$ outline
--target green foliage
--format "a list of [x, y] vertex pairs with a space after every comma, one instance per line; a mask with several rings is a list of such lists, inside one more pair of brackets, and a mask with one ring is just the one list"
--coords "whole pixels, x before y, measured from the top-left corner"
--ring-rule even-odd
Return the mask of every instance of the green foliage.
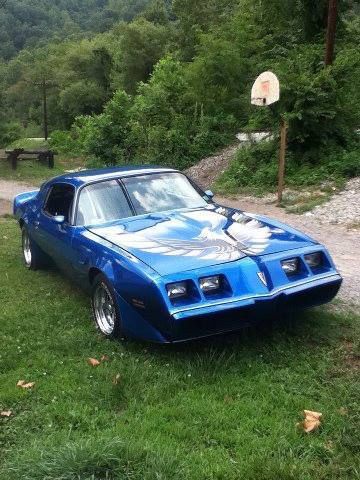
[[83, 153], [81, 149], [78, 141], [73, 136], [70, 131], [55, 130], [51, 134], [51, 139], [49, 140], [49, 144], [50, 148], [57, 152], [62, 154], [73, 155], [79, 155]]
[[78, 117], [73, 128], [73, 133], [78, 142], [83, 152], [99, 159], [106, 165], [113, 165], [117, 163], [126, 163], [129, 158], [129, 136], [130, 132], [129, 123], [129, 116], [131, 104], [131, 98], [124, 91], [118, 91], [105, 107], [104, 112], [99, 115]]
[[7, 122], [3, 121], [2, 123], [0, 120], [0, 147], [5, 147], [11, 143], [19, 138], [20, 138], [22, 131], [21, 125], [17, 122], [13, 121], [14, 122]]
[[[354, 142], [346, 149], [332, 145], [316, 150], [317, 162], [310, 156], [302, 157], [291, 151], [287, 152], [286, 171], [286, 185], [293, 188], [299, 188], [319, 185], [324, 182], [342, 183], [342, 179], [360, 175], [360, 140]], [[227, 171], [222, 174], [215, 185], [216, 190], [220, 193], [234, 193], [241, 191], [249, 193], [260, 194], [275, 190], [277, 183], [279, 145], [277, 141], [272, 141], [245, 147], [240, 149], [236, 157], [231, 163]]]
[[8, 60], [14, 57], [20, 50], [46, 43], [53, 38], [64, 39], [71, 37], [82, 37], [86, 32], [93, 33], [106, 31], [117, 21], [122, 19], [130, 20], [147, 6], [150, 0], [140, 0], [129, 2], [122, 0], [56, 0], [38, 0], [34, 2], [30, 0], [7, 0], [0, 9], [0, 58]]
[[353, 52], [358, 62], [355, 68], [355, 62], [345, 62], [340, 54], [333, 67], [324, 69], [321, 62], [323, 51], [320, 46], [307, 44], [306, 46], [301, 46], [288, 53], [287, 57], [281, 60], [275, 65], [275, 69], [278, 73], [282, 87], [282, 99], [272, 110], [275, 119], [282, 115], [289, 121], [289, 149], [295, 153], [303, 155], [305, 161], [310, 160], [317, 164], [317, 150], [332, 145], [346, 146], [354, 137], [354, 131], [358, 125], [358, 110], [356, 106], [350, 99], [350, 92], [354, 91], [352, 75], [360, 73], [360, 56], [358, 52]]
[[133, 94], [139, 81], [146, 81], [152, 72], [154, 65], [161, 59], [165, 52], [169, 40], [169, 31], [168, 27], [161, 24], [151, 22], [143, 18], [138, 18], [133, 22], [123, 27], [122, 36], [119, 47], [119, 52], [115, 57], [115, 62], [119, 67], [121, 83], [125, 90]]
[[[289, 168], [306, 169], [309, 164], [321, 173], [320, 165], [334, 153], [336, 158], [353, 150], [354, 132], [360, 125], [360, 93], [355, 80], [360, 74], [360, 56], [358, 45], [360, 26], [358, 12], [353, 1], [340, 2], [336, 58], [332, 67], [324, 68], [324, 29], [326, 21], [326, 1], [290, 0], [255, 1], [251, 0], [202, 0], [195, 2], [187, 0], [138, 0], [134, 2], [91, 0], [88, 15], [76, 22], [74, 18], [84, 12], [82, 0], [72, 1], [62, 0], [56, 8], [68, 12], [68, 22], [78, 25], [72, 33], [65, 32], [67, 40], [52, 42], [44, 46], [23, 50], [9, 62], [0, 64], [0, 129], [6, 130], [5, 124], [20, 123], [23, 132], [42, 130], [43, 82], [47, 84], [47, 99], [50, 130], [55, 131], [53, 143], [61, 151], [85, 154], [96, 165], [130, 162], [152, 162], [184, 168], [232, 140], [235, 131], [270, 130], [277, 134], [281, 116], [289, 122]], [[250, 105], [249, 92], [254, 79], [260, 72], [271, 69], [279, 76], [281, 84], [281, 101], [271, 108], [260, 109]], [[126, 19], [104, 33], [81, 38], [88, 27], [91, 31], [94, 4], [98, 7], [98, 21], [109, 12], [115, 12], [114, 19]], [[273, 185], [276, 163], [269, 163], [256, 182]], [[336, 168], [336, 175], [346, 175], [357, 170], [356, 162], [348, 160], [349, 169]], [[14, 0], [10, 9], [16, 4], [27, 5], [27, 0]], [[245, 159], [243, 169], [257, 169]], [[42, 9], [48, 0], [42, 0], [35, 8]], [[69, 130], [70, 134], [60, 133]]]

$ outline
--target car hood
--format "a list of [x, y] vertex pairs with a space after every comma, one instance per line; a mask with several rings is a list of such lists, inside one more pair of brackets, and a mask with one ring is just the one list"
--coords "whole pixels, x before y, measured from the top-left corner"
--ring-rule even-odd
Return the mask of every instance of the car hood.
[[311, 245], [313, 241], [308, 237], [287, 226], [266, 218], [249, 214], [236, 210], [215, 205], [210, 205], [205, 208], [145, 215], [115, 222], [107, 225], [87, 227], [91, 232], [134, 255], [162, 275], [167, 275], [183, 271], [234, 261], [246, 256], [259, 256], [298, 248]]

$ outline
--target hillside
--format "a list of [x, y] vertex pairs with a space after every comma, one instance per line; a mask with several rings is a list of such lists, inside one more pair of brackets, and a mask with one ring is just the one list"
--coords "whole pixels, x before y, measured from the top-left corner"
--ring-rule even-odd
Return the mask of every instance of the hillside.
[[35, 2], [31, 0], [3, 0], [0, 4], [0, 59], [7, 60], [13, 57], [22, 49], [45, 43], [51, 38], [64, 39], [85, 33], [95, 33], [107, 31], [116, 21], [123, 19], [130, 20], [148, 3], [148, 0], [138, 0], [129, 2], [125, 0], [39, 0]]

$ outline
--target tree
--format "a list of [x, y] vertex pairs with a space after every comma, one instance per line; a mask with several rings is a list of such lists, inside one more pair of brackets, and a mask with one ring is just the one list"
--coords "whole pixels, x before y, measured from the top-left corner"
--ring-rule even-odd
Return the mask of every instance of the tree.
[[123, 27], [122, 37], [120, 41], [120, 46], [119, 53], [115, 61], [120, 72], [120, 76], [122, 85], [128, 93], [134, 93], [139, 82], [147, 80], [152, 72], [154, 66], [161, 58], [165, 53], [169, 39], [169, 29], [163, 25], [156, 25], [143, 18], [138, 18], [137, 20]]

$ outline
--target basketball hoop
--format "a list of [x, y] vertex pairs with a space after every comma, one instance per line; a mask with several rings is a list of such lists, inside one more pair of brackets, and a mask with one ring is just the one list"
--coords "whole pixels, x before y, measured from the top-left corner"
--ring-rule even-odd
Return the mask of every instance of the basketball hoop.
[[270, 71], [266, 71], [261, 74], [256, 80], [252, 88], [251, 95], [251, 104], [259, 106], [267, 106], [272, 104], [278, 101], [280, 97], [280, 86], [279, 81], [276, 75]]

